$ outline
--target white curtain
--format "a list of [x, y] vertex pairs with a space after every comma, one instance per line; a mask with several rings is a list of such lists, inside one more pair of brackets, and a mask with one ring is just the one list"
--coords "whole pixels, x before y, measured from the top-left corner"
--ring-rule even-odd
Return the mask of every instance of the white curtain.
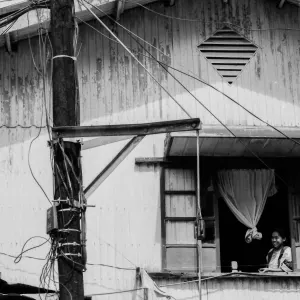
[[262, 234], [258, 232], [256, 226], [259, 221], [265, 205], [267, 198], [274, 195], [276, 192], [274, 170], [259, 169], [251, 170], [243, 170], [239, 169], [237, 170], [223, 170], [218, 172], [217, 177], [217, 185], [221, 195], [230, 209], [239, 221], [248, 227], [249, 229], [246, 234], [245, 239], [248, 243], [252, 241], [252, 239], [262, 239]]

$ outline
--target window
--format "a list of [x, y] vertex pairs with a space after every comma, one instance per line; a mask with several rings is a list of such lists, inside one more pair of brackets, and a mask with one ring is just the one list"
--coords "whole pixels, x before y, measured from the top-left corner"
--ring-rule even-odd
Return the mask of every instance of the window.
[[[257, 272], [259, 268], [264, 266], [266, 262], [266, 255], [272, 246], [270, 240], [272, 230], [276, 227], [284, 228], [288, 236], [288, 245], [292, 247], [294, 270], [300, 269], [300, 191], [298, 187], [300, 180], [300, 176], [289, 176], [291, 170], [284, 161], [279, 167], [274, 166], [275, 172], [288, 183], [288, 187], [281, 180], [275, 180], [278, 191], [274, 196], [268, 198], [267, 203], [257, 227], [263, 235], [262, 241], [254, 240], [249, 245], [244, 240], [247, 229], [232, 213], [225, 202], [214, 189], [212, 182], [213, 175], [220, 168], [259, 168], [251, 161], [247, 160], [247, 164], [241, 159], [237, 159], [233, 164], [225, 159], [221, 160], [216, 159], [214, 163], [206, 158], [207, 163], [201, 163], [200, 181], [201, 191], [201, 207], [206, 229], [206, 234], [202, 244], [202, 270], [204, 274], [215, 272], [232, 272], [231, 261], [237, 261], [239, 270], [246, 272]], [[195, 223], [197, 214], [196, 193], [196, 171], [192, 163], [183, 166], [178, 164], [169, 165], [163, 168], [162, 177], [162, 229], [163, 251], [162, 259], [163, 271], [175, 273], [194, 273], [198, 271], [199, 254], [197, 250], [197, 242], [195, 238]], [[291, 179], [295, 181], [293, 185]]]

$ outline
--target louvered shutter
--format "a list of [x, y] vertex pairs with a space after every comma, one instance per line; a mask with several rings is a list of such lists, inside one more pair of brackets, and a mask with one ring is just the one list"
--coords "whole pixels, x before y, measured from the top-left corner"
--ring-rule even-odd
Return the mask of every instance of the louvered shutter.
[[250, 60], [255, 54], [257, 50], [257, 46], [227, 26], [222, 29], [217, 31], [214, 35], [210, 37], [198, 46], [200, 51], [212, 65], [221, 76], [230, 84], [234, 83], [233, 82], [243, 70]]

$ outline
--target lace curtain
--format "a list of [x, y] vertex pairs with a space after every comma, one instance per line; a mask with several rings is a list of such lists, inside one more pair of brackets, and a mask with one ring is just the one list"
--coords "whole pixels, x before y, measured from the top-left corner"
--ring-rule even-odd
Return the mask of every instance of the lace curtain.
[[257, 169], [253, 170], [223, 170], [218, 172], [217, 177], [217, 182], [218, 190], [228, 206], [238, 220], [249, 228], [246, 233], [245, 239], [248, 244], [254, 239], [262, 239], [262, 234], [258, 232], [256, 226], [259, 221], [265, 205], [267, 198], [273, 196], [276, 192], [274, 170]]

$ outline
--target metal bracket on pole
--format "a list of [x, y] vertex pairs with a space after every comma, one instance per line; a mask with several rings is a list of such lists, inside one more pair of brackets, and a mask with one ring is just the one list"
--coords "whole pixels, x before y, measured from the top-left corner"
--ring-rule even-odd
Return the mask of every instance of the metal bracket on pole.
[[142, 140], [145, 136], [137, 136], [133, 138], [132, 138], [110, 162], [95, 178], [88, 186], [84, 191], [85, 197], [88, 198], [104, 181], [116, 168], [129, 154]]

